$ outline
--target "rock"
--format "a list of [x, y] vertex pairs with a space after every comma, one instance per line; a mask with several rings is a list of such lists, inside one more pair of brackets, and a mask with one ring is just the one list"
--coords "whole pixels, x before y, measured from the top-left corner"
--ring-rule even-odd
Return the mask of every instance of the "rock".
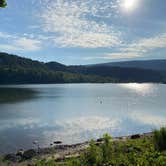
[[102, 142], [103, 140], [103, 138], [99, 138], [98, 140], [97, 138], [97, 142]]
[[62, 142], [60, 141], [54, 141], [54, 144], [62, 144]]
[[34, 149], [30, 149], [24, 152], [22, 157], [25, 159], [30, 159], [34, 157], [34, 155], [35, 157], [37, 153], [36, 152]]
[[11, 162], [16, 162], [20, 160], [20, 156], [19, 158], [16, 154], [8, 154], [4, 156], [4, 160], [13, 161]]
[[38, 141], [36, 140], [32, 142], [34, 143], [33, 144], [37, 145], [38, 143]]
[[24, 151], [25, 150], [21, 149], [17, 151], [16, 156], [21, 156], [22, 158]]
[[136, 135], [133, 135], [129, 138], [133, 139], [137, 139], [141, 137], [139, 134], [134, 134]]
[[96, 142], [95, 145], [98, 146], [102, 144], [100, 142]]
[[65, 156], [60, 156], [60, 157], [55, 160], [55, 161], [60, 162], [64, 161], [65, 160]]

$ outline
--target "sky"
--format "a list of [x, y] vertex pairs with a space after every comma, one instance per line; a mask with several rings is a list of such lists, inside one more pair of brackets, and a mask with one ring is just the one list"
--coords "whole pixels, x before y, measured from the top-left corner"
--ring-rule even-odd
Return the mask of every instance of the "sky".
[[7, 0], [8, 5], [7, 8], [0, 8], [0, 51], [14, 54], [32, 59], [46, 62], [51, 61], [55, 61], [69, 65], [74, 64], [87, 64], [107, 62], [133, 60], [156, 59], [166, 59], [166, 0]]

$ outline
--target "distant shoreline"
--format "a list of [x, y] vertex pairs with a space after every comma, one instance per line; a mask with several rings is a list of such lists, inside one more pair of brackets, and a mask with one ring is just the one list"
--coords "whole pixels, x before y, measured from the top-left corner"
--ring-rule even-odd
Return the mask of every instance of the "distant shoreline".
[[0, 82], [0, 87], [3, 86], [1, 87], [6, 86], [10, 86], [25, 85], [55, 85], [53, 84], [58, 85], [62, 85], [66, 84], [66, 85], [70, 84], [74, 85], [72, 84], [161, 84], [165, 85], [166, 83], [166, 82], [82, 82], [76, 83], [78, 82], [75, 82], [71, 83], [18, 83], [14, 84], [16, 83], [2, 84]]

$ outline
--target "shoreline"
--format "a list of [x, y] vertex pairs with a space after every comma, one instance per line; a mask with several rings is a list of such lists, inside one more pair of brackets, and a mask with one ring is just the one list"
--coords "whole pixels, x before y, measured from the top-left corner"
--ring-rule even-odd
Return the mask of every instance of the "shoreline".
[[[41, 159], [54, 157], [55, 161], [61, 161], [75, 157], [79, 157], [81, 153], [82, 152], [88, 148], [90, 141], [88, 141], [84, 142], [75, 144], [58, 144], [53, 146], [42, 148], [25, 150], [25, 152], [23, 149], [19, 150], [15, 153], [10, 153], [1, 155], [1, 156], [3, 159], [3, 160], [14, 163], [18, 163], [27, 161], [30, 162], [34, 158]], [[154, 132], [146, 132], [148, 133], [137, 134], [125, 136], [116, 137], [112, 137], [112, 141], [115, 142], [122, 141], [126, 141], [132, 139], [132, 140], [137, 139], [139, 139], [148, 137], [152, 137], [153, 133]], [[100, 138], [96, 140], [95, 139], [95, 144], [98, 145], [102, 144], [104, 139]]]

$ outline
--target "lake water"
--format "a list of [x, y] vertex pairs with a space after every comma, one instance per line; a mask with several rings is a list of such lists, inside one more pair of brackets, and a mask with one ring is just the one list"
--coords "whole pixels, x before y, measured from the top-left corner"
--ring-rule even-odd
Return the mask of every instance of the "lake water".
[[27, 149], [33, 147], [32, 141], [37, 140], [42, 147], [48, 146], [55, 141], [61, 141], [68, 144], [76, 143], [86, 141], [92, 138], [97, 138], [107, 132], [114, 136], [119, 136], [147, 132], [160, 127], [166, 125], [166, 85], [160, 84], [140, 84], [133, 83], [129, 84], [69, 84], [37, 85], [22, 85], [0, 86], [0, 153], [13, 152], [21, 148]]

